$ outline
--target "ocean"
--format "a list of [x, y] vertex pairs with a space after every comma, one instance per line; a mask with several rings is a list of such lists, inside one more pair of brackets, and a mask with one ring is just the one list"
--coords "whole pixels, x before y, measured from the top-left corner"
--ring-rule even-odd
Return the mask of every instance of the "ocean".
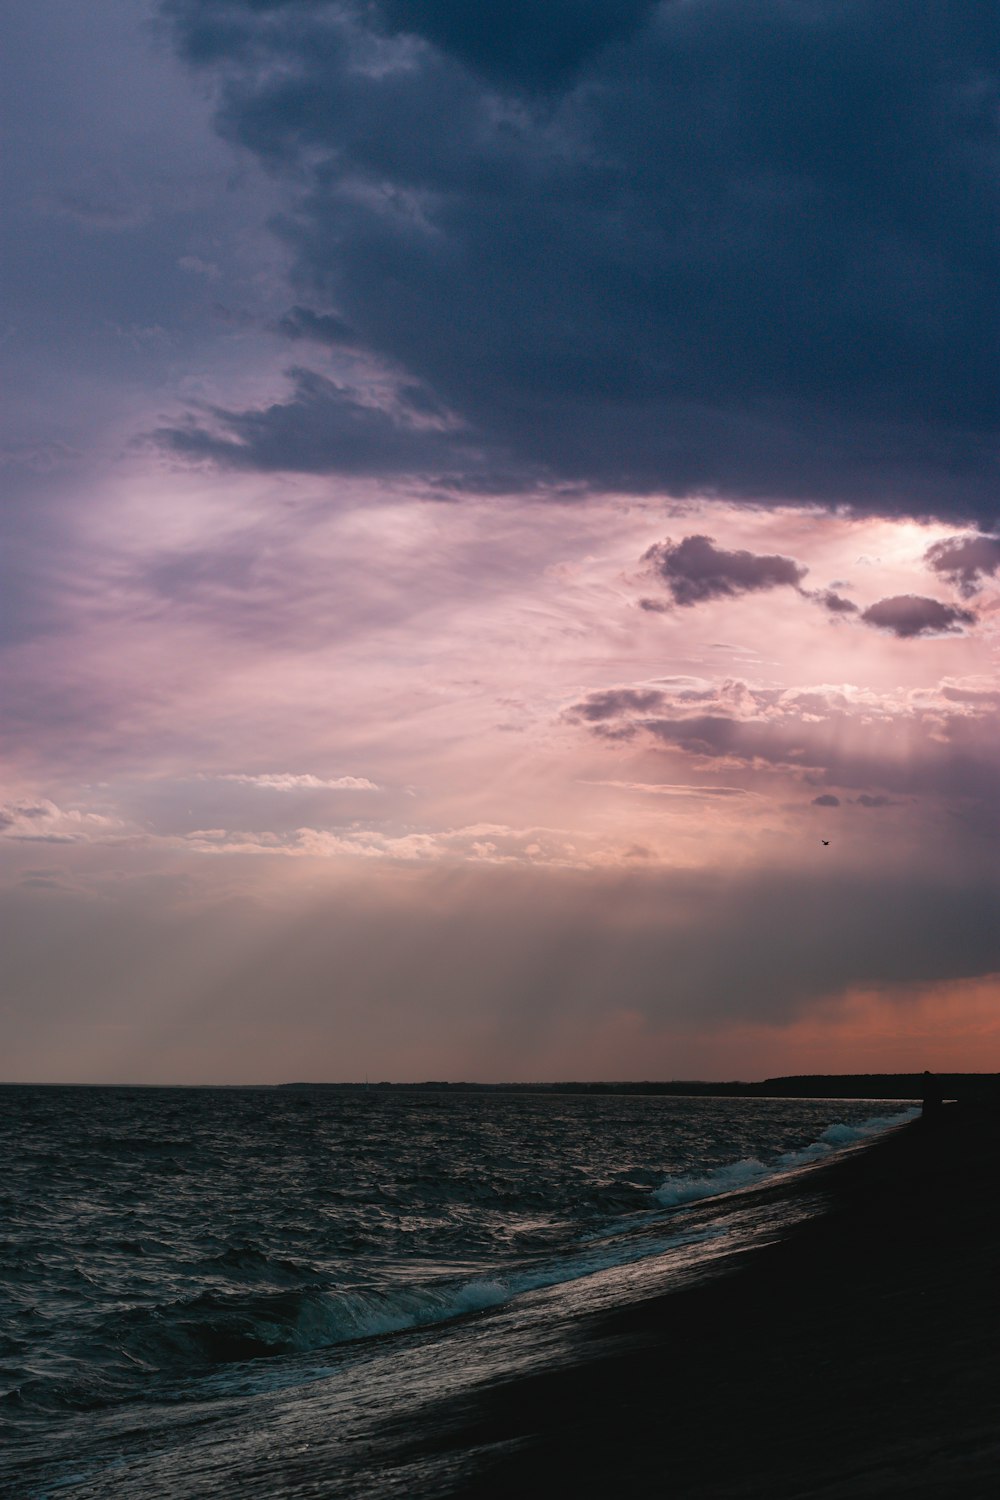
[[574, 1326], [589, 1313], [716, 1270], [721, 1262], [818, 1206], [805, 1191], [763, 1208], [747, 1189], [783, 1175], [802, 1177], [816, 1164], [914, 1115], [898, 1102], [534, 1094], [248, 1089], [0, 1087], [0, 1492], [10, 1497], [177, 1497], [211, 1495], [419, 1496], [443, 1493], [463, 1459], [425, 1461], [393, 1446], [393, 1431], [479, 1383], [570, 1358]]

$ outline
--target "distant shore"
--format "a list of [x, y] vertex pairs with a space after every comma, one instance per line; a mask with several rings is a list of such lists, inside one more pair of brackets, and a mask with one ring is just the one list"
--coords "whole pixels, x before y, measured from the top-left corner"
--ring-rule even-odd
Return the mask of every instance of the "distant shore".
[[[433, 1080], [417, 1082], [292, 1082], [276, 1085], [279, 1089], [302, 1092], [317, 1091], [361, 1092], [384, 1091], [415, 1093], [536, 1093], [633, 1096], [642, 1095], [773, 1098], [844, 1098], [914, 1100], [922, 1097], [925, 1075], [920, 1073], [822, 1074], [780, 1076], [754, 1082], [693, 1080], [484, 1082]], [[951, 1099], [1000, 1098], [1000, 1073], [951, 1073], [935, 1075], [935, 1083], [942, 1096]]]
[[1000, 1492], [1000, 1115], [983, 1107], [951, 1105], [935, 1123], [915, 1121], [871, 1147], [810, 1175], [810, 1192], [821, 1186], [829, 1211], [795, 1228], [783, 1240], [750, 1252], [731, 1273], [630, 1306], [584, 1330], [570, 1365], [498, 1384], [454, 1407], [426, 1447], [454, 1454], [465, 1477], [448, 1492], [456, 1500], [495, 1500], [515, 1494], [578, 1497], [667, 1497], [671, 1500], [860, 1500], [880, 1496], [934, 1500], [975, 1500]]
[[[298, 1093], [379, 1093], [484, 1094], [499, 1093], [598, 1096], [654, 1096], [687, 1097], [918, 1100], [922, 1097], [926, 1075], [919, 1073], [873, 1073], [869, 1074], [819, 1074], [779, 1076], [756, 1081], [683, 1079], [659, 1080], [558, 1080], [482, 1082], [473, 1080], [369, 1081], [292, 1081], [280, 1083], [211, 1084], [111, 1082], [87, 1083], [0, 1080], [0, 1088], [15, 1090], [115, 1089], [136, 1091], [177, 1090], [244, 1090]], [[938, 1094], [949, 1100], [1000, 1101], [1000, 1073], [946, 1073], [933, 1075]]]

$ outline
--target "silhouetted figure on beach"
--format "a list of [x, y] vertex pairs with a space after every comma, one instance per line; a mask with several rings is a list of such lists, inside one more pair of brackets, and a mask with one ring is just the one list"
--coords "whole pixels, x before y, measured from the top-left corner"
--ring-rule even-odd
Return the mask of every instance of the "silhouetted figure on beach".
[[931, 1121], [936, 1119], [941, 1113], [943, 1103], [941, 1086], [939, 1081], [928, 1069], [923, 1072], [922, 1087], [922, 1118]]

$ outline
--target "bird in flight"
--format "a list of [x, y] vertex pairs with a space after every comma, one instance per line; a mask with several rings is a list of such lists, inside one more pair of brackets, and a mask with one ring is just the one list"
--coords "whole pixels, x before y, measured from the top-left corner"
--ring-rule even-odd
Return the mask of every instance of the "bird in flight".
[[824, 846], [829, 846], [829, 840], [822, 839], [821, 842]]

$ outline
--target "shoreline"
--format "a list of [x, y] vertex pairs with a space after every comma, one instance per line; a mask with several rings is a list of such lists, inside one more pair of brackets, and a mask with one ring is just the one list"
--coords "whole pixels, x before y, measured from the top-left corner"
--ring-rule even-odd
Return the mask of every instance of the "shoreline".
[[987, 1500], [1000, 1482], [1000, 1112], [969, 1104], [950, 1105], [817, 1163], [682, 1206], [677, 1224], [697, 1231], [733, 1214], [741, 1229], [713, 1240], [719, 1253], [681, 1263], [669, 1251], [511, 1301], [510, 1305], [366, 1342], [360, 1361], [336, 1359], [303, 1379], [251, 1388], [212, 1408], [114, 1408], [92, 1433], [81, 1415], [80, 1443], [55, 1456], [26, 1452], [10, 1472], [14, 1495], [134, 1496], [136, 1500], [193, 1500], [205, 1494], [352, 1500], [361, 1495], [412, 1500], [498, 1500], [519, 1494], [579, 1500], [863, 1500]]
[[827, 1209], [765, 1246], [750, 1250], [723, 1273], [596, 1317], [581, 1332], [567, 1365], [497, 1383], [425, 1414], [435, 1436], [404, 1442], [398, 1456], [450, 1459], [455, 1480], [434, 1494], [467, 1500], [524, 1494], [758, 1500], [813, 1496], [836, 1500], [878, 1496], [977, 1497], [995, 1494], [1000, 1471], [1000, 1113], [970, 1105], [951, 1105], [935, 1121], [916, 1121], [809, 1174], [808, 1192], [822, 1191]]

